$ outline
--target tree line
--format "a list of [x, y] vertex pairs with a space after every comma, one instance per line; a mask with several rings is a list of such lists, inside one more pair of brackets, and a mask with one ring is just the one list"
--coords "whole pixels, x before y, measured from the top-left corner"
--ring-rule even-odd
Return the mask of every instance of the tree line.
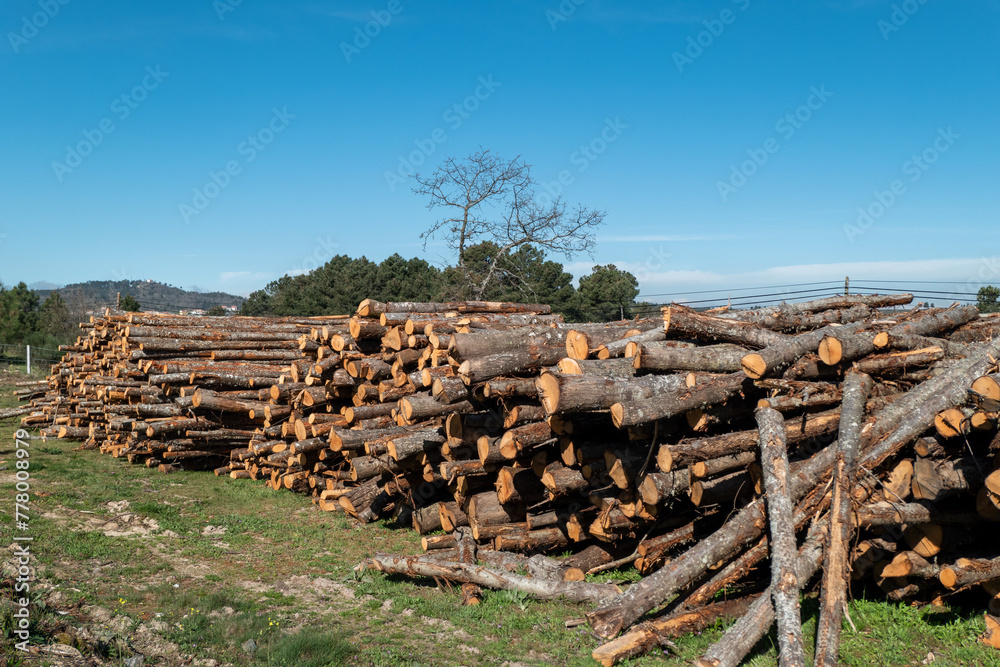
[[0, 343], [14, 345], [28, 345], [55, 349], [60, 345], [75, 341], [78, 329], [77, 324], [85, 314], [66, 302], [59, 293], [54, 292], [42, 302], [38, 294], [21, 282], [10, 289], [0, 283]]
[[[565, 271], [561, 263], [548, 259], [543, 251], [535, 246], [525, 245], [499, 258], [496, 244], [486, 241], [466, 248], [465, 267], [438, 268], [419, 258], [405, 259], [396, 253], [377, 264], [369, 259], [338, 255], [308, 274], [282, 277], [250, 295], [240, 310], [241, 315], [268, 316], [306, 316], [353, 313], [362, 299], [371, 298], [381, 301], [417, 301], [422, 302], [468, 300], [510, 301], [548, 304], [568, 321], [609, 321], [632, 316], [638, 289], [637, 281], [633, 275], [612, 265], [594, 266], [591, 273], [581, 278], [578, 287], [574, 287], [572, 275]], [[491, 269], [497, 277], [489, 278], [487, 290], [477, 289]]]
[[283, 277], [252, 293], [240, 312], [249, 315], [311, 315], [351, 313], [365, 297], [385, 301], [442, 301], [465, 300], [513, 301], [548, 304], [569, 321], [608, 321], [631, 316], [638, 290], [637, 278], [613, 265], [597, 266], [574, 287], [573, 278], [560, 263], [547, 257], [550, 252], [570, 259], [578, 253], [592, 254], [596, 241], [596, 230], [605, 222], [606, 212], [579, 205], [572, 207], [544, 192], [531, 172], [531, 167], [519, 156], [509, 160], [482, 148], [463, 159], [447, 158], [431, 175], [414, 174], [414, 193], [426, 199], [428, 209], [443, 213], [421, 236], [425, 243], [440, 237], [453, 253], [453, 264], [441, 270], [418, 258], [405, 259], [396, 253], [378, 264], [367, 259], [339, 255], [309, 274]]

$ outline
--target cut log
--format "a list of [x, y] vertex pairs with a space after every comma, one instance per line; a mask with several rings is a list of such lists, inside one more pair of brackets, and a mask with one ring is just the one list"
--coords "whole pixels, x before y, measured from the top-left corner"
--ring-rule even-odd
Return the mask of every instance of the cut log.
[[632, 359], [619, 358], [605, 359], [578, 360], [566, 358], [562, 358], [557, 365], [559, 372], [571, 375], [581, 375], [585, 374], [628, 379], [636, 376], [636, 371]]
[[915, 462], [912, 483], [913, 497], [919, 500], [935, 501], [951, 495], [966, 493], [975, 493], [984, 482], [980, 463], [970, 456], [961, 459], [940, 461], [924, 458], [917, 458]]
[[717, 602], [692, 610], [677, 611], [649, 622], [595, 649], [592, 653], [592, 657], [606, 667], [610, 667], [621, 660], [641, 655], [665, 643], [665, 641], [691, 633], [697, 633], [723, 620], [734, 619], [744, 614], [759, 595], [751, 595]]
[[742, 390], [746, 377], [743, 371], [721, 376], [690, 388], [684, 388], [651, 398], [616, 403], [610, 407], [613, 423], [619, 428], [653, 422], [657, 420], [682, 414], [688, 411], [721, 403]]
[[913, 577], [924, 579], [936, 579], [941, 571], [941, 567], [928, 561], [913, 551], [904, 551], [896, 555], [889, 564], [882, 568], [881, 576], [886, 578]]
[[886, 527], [904, 525], [916, 526], [918, 524], [970, 524], [978, 522], [978, 516], [971, 511], [959, 511], [943, 509], [925, 501], [906, 503], [902, 503], [894, 502], [879, 502], [867, 504], [857, 509], [853, 520], [860, 526], [881, 526]]
[[[784, 420], [780, 413], [770, 408], [759, 408], [755, 411], [760, 435], [760, 453], [766, 493], [772, 551], [771, 557], [772, 565], [771, 592], [778, 629], [779, 663], [782, 667], [791, 667], [804, 664], [804, 654], [799, 597], [800, 584], [796, 573], [798, 552], [796, 546], [792, 503], [789, 493], [789, 467], [784, 436]], [[864, 406], [863, 395], [857, 405]]]
[[716, 317], [742, 320], [752, 322], [760, 322], [777, 313], [783, 313], [787, 316], [841, 309], [847, 309], [860, 305], [875, 309], [909, 304], [913, 298], [912, 294], [905, 293], [890, 295], [842, 295], [795, 303], [783, 303], [779, 305], [750, 310], [729, 310], [728, 306], [723, 312], [716, 313]]
[[759, 351], [747, 354], [741, 360], [742, 368], [748, 378], [757, 379], [767, 376], [773, 376], [806, 354], [816, 352], [820, 343], [824, 337], [833, 333], [854, 333], [862, 328], [863, 324], [857, 322], [839, 326], [829, 326], [813, 331], [786, 338]]
[[[738, 667], [754, 646], [767, 632], [775, 620], [775, 611], [770, 591], [755, 600], [745, 614], [733, 625], [729, 627], [721, 639], [709, 647], [701, 658], [693, 663], [697, 667]], [[822, 535], [825, 527], [821, 522], [813, 525], [805, 542], [798, 552], [798, 556], [795, 562], [795, 575], [798, 581], [808, 581], [819, 567], [822, 559]]]
[[[657, 454], [657, 465], [664, 472], [700, 461], [705, 461], [756, 450], [758, 434], [756, 430], [738, 431], [682, 443], [661, 445]], [[785, 421], [786, 442], [795, 443], [837, 431], [840, 418], [840, 409], [835, 409], [805, 417], [804, 421], [796, 419]]]
[[944, 358], [944, 350], [938, 346], [928, 348], [868, 356], [855, 362], [854, 368], [861, 372], [880, 375], [895, 372], [902, 374], [916, 366], [926, 366]]
[[472, 583], [485, 587], [500, 590], [515, 590], [522, 591], [538, 599], [547, 600], [563, 599], [569, 601], [599, 604], [613, 598], [620, 590], [610, 584], [597, 584], [585, 582], [571, 582], [534, 578], [478, 565], [421, 561], [420, 557], [376, 555], [365, 560], [360, 567], [371, 567], [381, 572], [416, 577], [438, 578], [461, 583]]
[[640, 378], [613, 378], [588, 374], [580, 375], [569, 375], [564, 373], [544, 372], [536, 381], [536, 386], [542, 405], [548, 414], [552, 414], [606, 409], [619, 402], [654, 398], [661, 394], [685, 388], [685, 375], [673, 375], [663, 376], [651, 375]]
[[731, 373], [741, 370], [741, 360], [750, 351], [745, 347], [729, 344], [724, 344], [690, 348], [644, 347], [640, 345], [633, 359], [634, 369], [665, 371], [684, 371], [689, 370], [719, 373]]
[[943, 586], [951, 590], [959, 590], [980, 583], [1000, 578], [1000, 558], [994, 559], [976, 559], [960, 558], [955, 563], [941, 568], [938, 577]]
[[847, 598], [847, 588], [849, 580], [849, 551], [852, 538], [852, 524], [850, 518], [852, 491], [856, 477], [856, 465], [859, 452], [865, 405], [874, 384], [870, 376], [855, 372], [849, 372], [844, 384], [837, 457], [834, 471], [829, 532], [825, 551], [820, 604], [820, 614], [817, 625], [814, 666], [834, 667], [838, 661], [841, 621]]
[[461, 363], [458, 369], [459, 376], [468, 384], [485, 381], [495, 377], [540, 370], [542, 367], [555, 365], [565, 355], [565, 351], [562, 347], [550, 346], [528, 346], [508, 352], [467, 359]]
[[787, 339], [787, 335], [769, 330], [752, 323], [714, 317], [698, 314], [692, 309], [675, 304], [663, 309], [665, 328], [668, 336], [695, 338], [700, 340], [730, 342], [752, 348], [764, 348]]

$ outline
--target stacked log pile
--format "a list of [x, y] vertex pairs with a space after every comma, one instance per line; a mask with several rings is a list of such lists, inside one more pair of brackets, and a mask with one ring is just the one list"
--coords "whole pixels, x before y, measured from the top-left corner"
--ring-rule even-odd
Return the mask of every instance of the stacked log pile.
[[[363, 564], [387, 572], [457, 581], [466, 603], [476, 603], [480, 586], [522, 589], [540, 598], [565, 597], [595, 605], [587, 619], [598, 636], [613, 640], [593, 652], [606, 665], [727, 617], [739, 619], [698, 664], [737, 665], [776, 620], [782, 654], [794, 665], [803, 651], [797, 599], [817, 571], [824, 572], [815, 664], [835, 664], [841, 615], [851, 579], [879, 587], [892, 600], [926, 600], [978, 587], [988, 592], [989, 611], [1000, 613], [1000, 558], [982, 522], [1000, 520], [1000, 473], [993, 474], [992, 450], [1000, 407], [1000, 319], [980, 317], [975, 308], [884, 310], [910, 303], [911, 295], [834, 298], [753, 311], [699, 313], [676, 304], [664, 309], [664, 319], [569, 326], [543, 306], [468, 302], [436, 304], [362, 302], [355, 317], [270, 320], [155, 317], [114, 313], [95, 320], [50, 377], [48, 392], [31, 388], [32, 412], [21, 422], [163, 470], [197, 467], [311, 495], [320, 509], [347, 513], [361, 522], [385, 519], [420, 531], [427, 554], [420, 557], [373, 556]], [[627, 589], [581, 581], [588, 572], [633, 566], [644, 578]], [[539, 554], [568, 549], [574, 556], [555, 560]], [[631, 628], [657, 608], [659, 617]]]

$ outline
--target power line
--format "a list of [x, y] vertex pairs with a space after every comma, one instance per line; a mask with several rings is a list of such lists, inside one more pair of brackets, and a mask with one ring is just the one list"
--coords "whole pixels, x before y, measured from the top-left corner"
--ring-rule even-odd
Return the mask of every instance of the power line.
[[760, 289], [778, 289], [786, 287], [796, 287], [828, 284], [837, 285], [843, 284], [839, 281], [822, 281], [815, 282], [780, 285], [776, 285], [756, 287], [734, 288], [731, 289], [725, 288], [710, 290], [705, 290], [656, 294], [639, 295], [637, 298], [662, 296], [676, 296], [700, 294], [723, 292], [727, 292], [744, 291]]

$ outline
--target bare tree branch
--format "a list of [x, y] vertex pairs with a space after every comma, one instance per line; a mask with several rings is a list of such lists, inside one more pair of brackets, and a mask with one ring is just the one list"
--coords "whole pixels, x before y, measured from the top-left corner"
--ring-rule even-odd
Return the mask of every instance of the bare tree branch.
[[564, 255], [568, 259], [582, 251], [592, 256], [596, 230], [604, 221], [606, 212], [579, 206], [570, 213], [561, 198], [543, 206], [538, 197], [538, 184], [530, 173], [530, 167], [518, 156], [510, 161], [481, 148], [463, 161], [448, 157], [429, 178], [416, 174], [414, 193], [429, 196], [428, 209], [444, 206], [455, 209], [455, 215], [441, 219], [420, 235], [425, 245], [438, 233], [443, 233], [448, 246], [458, 254], [458, 267], [465, 272], [468, 247], [487, 241], [496, 244], [499, 250], [489, 258], [488, 267], [482, 279], [472, 282], [475, 298], [481, 298], [498, 278], [506, 276], [526, 284], [521, 277], [514, 276], [511, 270], [500, 268], [503, 261], [523, 246], [529, 245]]

